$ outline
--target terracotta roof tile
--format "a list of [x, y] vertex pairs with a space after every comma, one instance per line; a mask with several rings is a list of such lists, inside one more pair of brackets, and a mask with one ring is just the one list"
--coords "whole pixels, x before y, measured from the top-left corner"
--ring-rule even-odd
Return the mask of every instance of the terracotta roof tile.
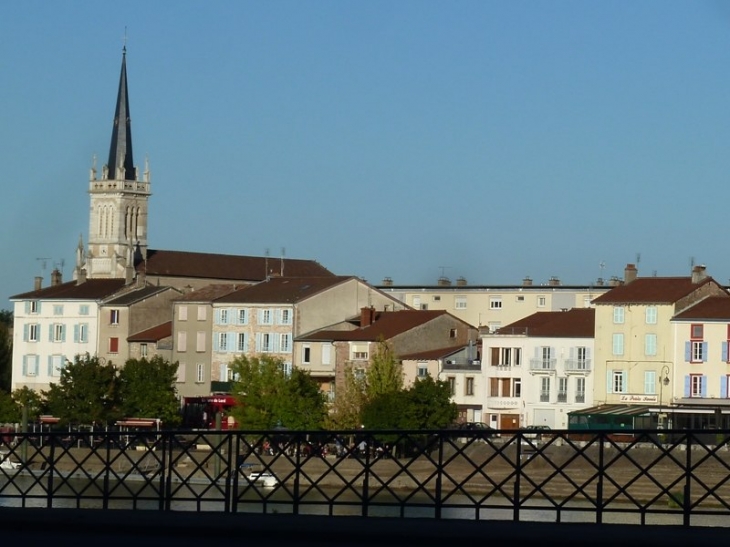
[[137, 271], [144, 272], [148, 275], [217, 279], [225, 280], [262, 281], [273, 275], [298, 276], [324, 276], [335, 275], [315, 261], [298, 259], [245, 256], [162, 250], [148, 250], [146, 261], [139, 262], [136, 266]]
[[220, 297], [240, 289], [240, 285], [230, 284], [211, 284], [188, 292], [175, 301], [180, 302], [210, 302]]
[[138, 302], [156, 294], [170, 290], [178, 292], [176, 289], [164, 286], [147, 286], [128, 291], [106, 302], [107, 305], [115, 305], [126, 306]]
[[594, 304], [640, 303], [672, 304], [704, 285], [715, 281], [711, 277], [707, 277], [698, 283], [693, 283], [691, 277], [648, 277], [646, 278], [638, 278], [627, 284], [618, 286], [614, 288], [593, 300]]
[[595, 337], [595, 308], [575, 308], [567, 311], [539, 312], [500, 328], [495, 333], [504, 335], [519, 334], [537, 337]]
[[295, 303], [322, 291], [340, 284], [348, 280], [357, 278], [350, 276], [331, 276], [327, 277], [277, 277], [255, 284], [246, 286], [234, 292], [222, 296], [215, 301], [218, 303]]
[[172, 336], [172, 320], [131, 335], [127, 339], [128, 342], [155, 342]]
[[19, 294], [9, 298], [12, 300], [26, 300], [30, 299], [49, 300], [53, 299], [62, 300], [99, 300], [113, 295], [125, 287], [125, 279], [90, 279], [78, 285], [76, 281], [72, 281], [34, 291]]
[[684, 320], [730, 320], [730, 295], [728, 296], [715, 296], [707, 298], [703, 300], [691, 307], [674, 316], [673, 319]]
[[465, 349], [467, 346], [462, 345], [454, 346], [407, 354], [399, 355], [400, 360], [432, 360], [445, 358]]

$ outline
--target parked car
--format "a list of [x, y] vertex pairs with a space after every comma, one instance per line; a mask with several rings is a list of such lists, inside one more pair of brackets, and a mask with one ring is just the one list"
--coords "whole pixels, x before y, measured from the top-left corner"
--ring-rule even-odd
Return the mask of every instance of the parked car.
[[458, 429], [463, 430], [478, 432], [480, 433], [479, 438], [484, 438], [491, 437], [496, 435], [496, 430], [487, 424], [480, 422], [466, 422], [464, 423], [458, 424]]
[[522, 428], [523, 434], [523, 439], [538, 440], [542, 440], [548, 436], [551, 429], [548, 425], [530, 425]]

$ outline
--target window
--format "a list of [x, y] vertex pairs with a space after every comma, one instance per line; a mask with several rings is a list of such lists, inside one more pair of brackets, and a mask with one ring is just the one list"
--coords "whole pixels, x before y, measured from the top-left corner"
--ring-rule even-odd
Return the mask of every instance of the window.
[[539, 347], [540, 356], [539, 367], [544, 370], [548, 370], [552, 368], [551, 349], [550, 347]]
[[494, 310], [501, 309], [502, 309], [502, 297], [500, 296], [492, 296], [494, 297], [490, 297], [490, 309]]
[[321, 363], [324, 365], [331, 365], [331, 354], [332, 346], [328, 344], [321, 345]]
[[439, 301], [441, 300], [441, 296], [437, 295], [436, 295], [434, 296], [433, 297], [433, 301]]
[[280, 352], [285, 353], [289, 353], [292, 351], [291, 342], [292, 338], [291, 334], [285, 333], [280, 335]]
[[657, 334], [645, 334], [645, 356], [656, 356], [657, 352]]
[[196, 352], [206, 352], [206, 331], [196, 331]]
[[474, 378], [472, 377], [468, 377], [466, 378], [465, 387], [465, 395], [468, 396], [473, 396], [474, 394]]
[[467, 309], [467, 297], [465, 296], [455, 296], [455, 309]]
[[521, 379], [517, 378], [515, 378], [513, 382], [513, 397], [520, 398], [521, 396]]
[[260, 336], [260, 351], [265, 352], [270, 352], [274, 351], [273, 334], [269, 333], [262, 333]]
[[452, 339], [456, 338], [457, 334], [457, 329], [452, 328], [449, 332], [449, 337]]
[[227, 309], [218, 309], [217, 312], [217, 324], [225, 325], [228, 324], [229, 318], [229, 314]]
[[511, 356], [512, 348], [501, 348], [501, 352], [499, 363], [500, 365], [509, 366], [511, 363]]
[[613, 324], [623, 324], [625, 320], [625, 308], [621, 306], [617, 306], [613, 308]]
[[238, 333], [237, 340], [237, 351], [244, 353], [248, 351], [248, 341], [246, 333]]
[[447, 379], [448, 384], [450, 392], [450, 395], [453, 396], [455, 395], [455, 391], [456, 379], [454, 376], [449, 376]]
[[705, 361], [705, 350], [704, 352], [705, 343], [700, 341], [691, 341], [691, 353], [690, 362], [695, 363], [700, 363]]
[[286, 377], [290, 377], [292, 373], [292, 364], [289, 362], [284, 362], [281, 367], [283, 372]]
[[644, 393], [646, 394], [653, 395], [657, 394], [656, 385], [656, 371], [646, 371], [644, 374]]
[[205, 380], [205, 365], [199, 362], [196, 366], [196, 383], [203, 383]]
[[646, 324], [657, 324], [657, 310], [656, 306], [648, 306], [646, 309], [645, 316]]
[[625, 393], [626, 388], [625, 381], [625, 375], [624, 371], [620, 370], [613, 370], [609, 372], [609, 376], [608, 393]]
[[585, 399], [586, 379], [582, 377], [576, 377], [576, 388], [575, 403], [586, 403]]
[[188, 317], [188, 307], [185, 305], [182, 305], [178, 306], [178, 319], [181, 321], [187, 321]]
[[55, 304], [57, 305], [53, 305], [53, 315], [63, 315], [63, 309], [64, 309], [63, 305], [61, 305]]
[[61, 324], [53, 324], [51, 328], [52, 329], [51, 334], [51, 340], [54, 342], [61, 342], [65, 341], [65, 325]]
[[88, 343], [88, 333], [89, 331], [87, 323], [81, 323], [74, 326], [74, 342], [79, 343]]
[[177, 341], [177, 351], [180, 352], [186, 352], [186, 348], [187, 334], [185, 331], [180, 331], [178, 332]]
[[237, 323], [243, 325], [248, 324], [248, 310], [246, 309], [238, 309], [237, 316]]
[[702, 340], [703, 338], [703, 325], [701, 324], [692, 324], [691, 327], [691, 339], [694, 340]]
[[185, 381], [186, 373], [185, 375], [186, 370], [186, 366], [184, 362], [179, 362], [177, 369], [176, 380], [177, 383], [184, 383]]
[[292, 311], [289, 309], [284, 309], [280, 310], [280, 324], [287, 325], [291, 324], [292, 322]]
[[109, 340], [109, 353], [113, 353], [115, 354], [119, 352], [119, 338], [115, 337], [111, 337]]
[[540, 392], [539, 396], [540, 402], [550, 402], [550, 377], [542, 377], [540, 383]]
[[203, 305], [199, 305], [197, 308], [197, 320], [200, 321], [205, 321], [207, 318], [207, 307]]
[[228, 333], [222, 332], [224, 333], [217, 333], [217, 344], [216, 351], [223, 352], [228, 351]]
[[119, 324], [120, 316], [120, 311], [117, 309], [112, 309], [114, 310], [110, 310], [110, 325], [117, 325]]
[[27, 309], [28, 313], [35, 314], [39, 313], [40, 309], [40, 306], [38, 301], [29, 301], [27, 307]]
[[588, 347], [577, 347], [576, 350], [577, 361], [576, 365], [578, 370], [587, 370], [588, 360], [587, 361], [588, 351]]
[[302, 363], [305, 364], [310, 364], [311, 362], [311, 350], [310, 346], [303, 346], [302, 349]]
[[412, 307], [415, 309], [421, 309], [421, 297], [416, 295], [417, 296], [413, 296], [413, 302]]
[[692, 374], [689, 376], [690, 384], [690, 390], [689, 397], [704, 397], [704, 383], [705, 377], [702, 375], [696, 374]]
[[79, 308], [79, 315], [89, 315], [89, 306], [87, 305], [80, 305]]
[[537, 299], [537, 307], [546, 307], [546, 297], [544, 296], [538, 296]]
[[624, 354], [624, 335], [621, 333], [614, 333], [612, 337], [612, 354], [615, 356], [620, 356]]
[[148, 344], [146, 343], [141, 343], [140, 346], [140, 354], [142, 358], [146, 358], [148, 355]]
[[31, 342], [38, 342], [39, 340], [40, 324], [30, 324], [25, 326], [25, 330], [27, 334], [24, 337], [26, 341]]
[[568, 377], [558, 377], [558, 384], [557, 403], [568, 403]]
[[366, 351], [354, 351], [353, 354], [353, 360], [367, 360], [368, 358], [368, 352]]
[[259, 311], [259, 323], [264, 325], [268, 325], [272, 324], [272, 313], [270, 309], [264, 309]]
[[39, 371], [39, 356], [34, 354], [23, 356], [23, 375], [28, 376], [37, 376]]
[[516, 296], [516, 301], [519, 302], [524, 302], [525, 298], [524, 296], [520, 295], [518, 296]]
[[48, 369], [49, 376], [60, 376], [61, 372], [65, 366], [66, 361], [63, 355], [52, 355], [49, 359], [49, 371]]
[[420, 378], [424, 378], [428, 376], [428, 368], [426, 364], [419, 364], [417, 370], [417, 377]]

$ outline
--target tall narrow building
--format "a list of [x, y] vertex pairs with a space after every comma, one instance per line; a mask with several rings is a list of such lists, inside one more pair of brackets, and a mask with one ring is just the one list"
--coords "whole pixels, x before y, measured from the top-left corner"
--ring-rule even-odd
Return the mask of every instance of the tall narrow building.
[[149, 169], [147, 163], [141, 177], [133, 159], [131, 124], [127, 79], [125, 46], [123, 50], [122, 63], [108, 161], [102, 168], [100, 178], [97, 170], [95, 157], [91, 170], [89, 187], [90, 201], [90, 216], [88, 249], [84, 252], [83, 241], [79, 243], [74, 277], [79, 278], [131, 278], [134, 274], [134, 263], [135, 251], [145, 254], [147, 249], [148, 203], [151, 195]]

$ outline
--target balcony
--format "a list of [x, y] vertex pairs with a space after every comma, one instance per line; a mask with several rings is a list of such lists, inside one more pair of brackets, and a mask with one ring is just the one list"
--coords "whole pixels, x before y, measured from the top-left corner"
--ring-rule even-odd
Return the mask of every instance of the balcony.
[[566, 359], [564, 363], [565, 372], [569, 374], [589, 374], [592, 370], [592, 361], [589, 359]]
[[443, 362], [442, 371], [454, 371], [477, 372], [481, 372], [481, 361], [477, 360], [447, 360]]
[[538, 358], [536, 359], [530, 359], [529, 367], [530, 373], [548, 373], [555, 372], [556, 368], [556, 359], [548, 359]]
[[520, 404], [521, 398], [517, 397], [508, 397], [488, 396], [486, 402], [488, 408], [495, 409], [512, 409], [519, 408]]

